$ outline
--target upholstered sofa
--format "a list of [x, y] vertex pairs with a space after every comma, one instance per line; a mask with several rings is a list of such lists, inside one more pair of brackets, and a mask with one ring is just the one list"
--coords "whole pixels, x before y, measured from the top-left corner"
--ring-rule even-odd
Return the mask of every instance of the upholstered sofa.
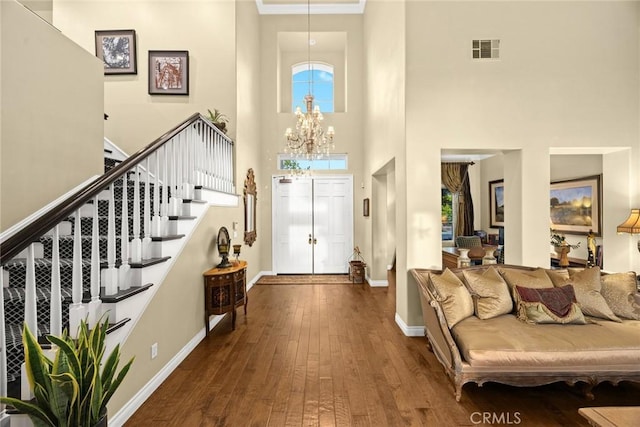
[[[579, 383], [588, 398], [593, 398], [592, 388], [601, 382], [640, 381], [640, 299], [635, 272], [606, 274], [597, 269], [550, 270], [508, 265], [493, 265], [447, 270], [411, 269], [419, 290], [428, 345], [453, 381], [456, 400], [460, 401], [463, 385], [472, 381], [481, 387], [486, 381], [518, 386], [534, 386], [563, 381], [573, 386]], [[558, 297], [548, 302], [546, 294]], [[562, 301], [566, 303], [561, 317]]]

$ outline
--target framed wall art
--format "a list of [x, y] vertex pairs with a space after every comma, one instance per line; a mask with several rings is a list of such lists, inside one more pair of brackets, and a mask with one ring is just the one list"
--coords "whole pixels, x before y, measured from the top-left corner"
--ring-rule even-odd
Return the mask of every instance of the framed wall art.
[[495, 228], [504, 227], [504, 180], [500, 179], [500, 180], [489, 181], [489, 194], [490, 216], [490, 227]]
[[561, 233], [587, 235], [591, 229], [596, 236], [601, 236], [601, 175], [575, 179], [552, 182], [550, 190], [550, 213], [551, 229]]
[[149, 94], [154, 95], [189, 95], [189, 56], [188, 51], [149, 51]]
[[117, 74], [137, 74], [137, 66], [136, 35], [135, 30], [99, 30], [95, 32], [95, 42], [96, 56], [104, 62], [104, 75]]

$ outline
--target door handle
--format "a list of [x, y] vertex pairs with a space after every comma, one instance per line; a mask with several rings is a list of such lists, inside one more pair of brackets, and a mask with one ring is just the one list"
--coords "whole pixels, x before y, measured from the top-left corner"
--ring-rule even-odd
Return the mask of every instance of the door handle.
[[308, 243], [308, 244], [312, 244], [313, 243], [311, 234], [309, 234]]
[[313, 243], [314, 245], [317, 244], [317, 239], [315, 238], [313, 238]]

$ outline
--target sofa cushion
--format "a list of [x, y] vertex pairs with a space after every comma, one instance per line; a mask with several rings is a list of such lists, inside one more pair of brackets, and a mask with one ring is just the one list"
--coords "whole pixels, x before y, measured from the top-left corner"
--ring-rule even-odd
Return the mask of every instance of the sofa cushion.
[[448, 327], [451, 328], [460, 321], [474, 314], [474, 310], [472, 298], [469, 292], [461, 280], [452, 272], [447, 267], [442, 274], [429, 273], [429, 278], [436, 294], [434, 296], [441, 304]]
[[599, 266], [582, 270], [572, 269], [569, 270], [570, 279], [564, 283], [571, 283], [575, 291], [577, 301], [581, 309], [585, 315], [616, 321], [621, 321], [610, 308], [601, 293], [601, 274]]
[[566, 372], [576, 372], [581, 369], [607, 371], [614, 371], [618, 369], [635, 370], [640, 366], [640, 322], [632, 320], [625, 320], [621, 323], [602, 320], [584, 325], [565, 325], [551, 324], [535, 325], [519, 321], [515, 315], [503, 315], [491, 319], [481, 320], [474, 315], [460, 322], [451, 330], [464, 361], [474, 367], [517, 372], [521, 370], [525, 372], [546, 371], [553, 369]]
[[516, 291], [518, 296], [517, 309], [517, 316], [519, 320], [529, 323], [540, 324], [551, 323], [568, 324], [566, 323], [581, 324], [587, 323], [576, 301], [575, 293], [571, 285], [555, 288], [529, 288], [516, 285]]
[[555, 286], [543, 268], [539, 268], [534, 270], [524, 270], [505, 268], [500, 268], [499, 271], [502, 276], [511, 289], [513, 295], [515, 295], [515, 285], [531, 288], [551, 288]]
[[622, 318], [640, 320], [640, 304], [636, 299], [637, 290], [636, 273], [631, 271], [626, 273], [618, 273], [601, 275], [601, 293], [608, 305], [615, 314]]
[[513, 306], [512, 300], [506, 283], [494, 267], [490, 267], [485, 270], [463, 270], [463, 275], [466, 283], [473, 297], [475, 314], [481, 319], [487, 319], [512, 312]]

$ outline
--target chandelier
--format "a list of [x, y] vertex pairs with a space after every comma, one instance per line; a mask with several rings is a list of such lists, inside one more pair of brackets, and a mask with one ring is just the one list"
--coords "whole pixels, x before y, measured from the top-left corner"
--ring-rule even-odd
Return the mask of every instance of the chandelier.
[[313, 93], [313, 71], [311, 66], [310, 55], [311, 38], [310, 33], [310, 0], [308, 0], [308, 37], [307, 41], [308, 55], [308, 68], [310, 76], [309, 83], [309, 92], [304, 99], [306, 107], [306, 112], [302, 112], [301, 108], [297, 107], [295, 112], [296, 122], [295, 131], [288, 127], [285, 134], [286, 140], [285, 152], [298, 156], [303, 156], [307, 158], [318, 157], [328, 154], [333, 147], [333, 139], [335, 132], [333, 126], [329, 126], [325, 132], [322, 126], [323, 116], [318, 105], [313, 105], [314, 98]]

